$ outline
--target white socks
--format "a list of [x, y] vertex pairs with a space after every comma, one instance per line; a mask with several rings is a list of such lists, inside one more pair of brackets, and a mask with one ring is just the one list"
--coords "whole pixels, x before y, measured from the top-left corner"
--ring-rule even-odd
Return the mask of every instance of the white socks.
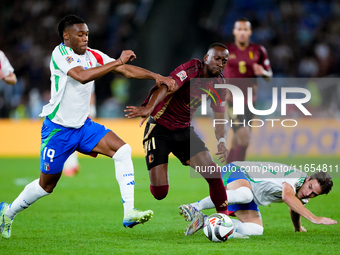
[[263, 226], [258, 225], [258, 224], [247, 222], [242, 222], [238, 220], [234, 219], [232, 219], [232, 221], [234, 225], [234, 231], [241, 234], [246, 235], [262, 235], [263, 233]]
[[39, 184], [39, 179], [37, 179], [32, 182], [28, 184], [16, 199], [10, 204], [8, 208], [5, 212], [5, 214], [8, 218], [13, 219], [16, 215], [18, 213], [29, 207], [29, 206], [40, 198], [50, 194], [45, 191]]
[[[244, 204], [249, 203], [253, 200], [253, 196], [252, 192], [249, 188], [245, 187], [241, 187], [235, 190], [226, 190], [228, 202], [229, 205], [234, 204]], [[200, 211], [206, 209], [210, 209], [215, 207], [210, 197], [211, 196], [209, 196], [195, 203], [190, 204]]]
[[115, 170], [116, 178], [120, 187], [121, 196], [123, 201], [124, 211], [124, 216], [131, 210], [134, 208], [134, 187], [135, 183], [134, 178], [134, 170], [132, 161], [131, 156], [131, 148], [129, 144], [125, 144], [117, 150], [113, 157], [115, 164]]

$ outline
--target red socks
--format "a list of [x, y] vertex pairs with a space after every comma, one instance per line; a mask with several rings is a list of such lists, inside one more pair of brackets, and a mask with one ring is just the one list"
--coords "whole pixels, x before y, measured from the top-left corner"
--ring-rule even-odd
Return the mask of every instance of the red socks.
[[161, 200], [165, 198], [167, 196], [169, 188], [169, 185], [155, 186], [150, 185], [150, 190], [152, 194], [157, 200]]
[[216, 170], [214, 174], [212, 176], [208, 173], [203, 174], [201, 175], [205, 178], [209, 185], [209, 191], [211, 199], [213, 202], [218, 213], [223, 213], [227, 215], [227, 197], [226, 190], [221, 177], [221, 174], [218, 169], [216, 163], [212, 163], [208, 166], [214, 166]]

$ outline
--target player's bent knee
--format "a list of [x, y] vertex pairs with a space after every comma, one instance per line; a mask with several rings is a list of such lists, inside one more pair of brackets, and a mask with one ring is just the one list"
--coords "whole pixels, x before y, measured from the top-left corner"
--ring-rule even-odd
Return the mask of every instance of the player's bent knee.
[[129, 144], [125, 144], [119, 148], [116, 152], [112, 158], [115, 160], [124, 160], [126, 158], [131, 158], [131, 151], [132, 153], [131, 146]]
[[240, 200], [242, 200], [242, 203], [246, 204], [251, 202], [253, 199], [253, 194], [251, 190], [247, 187], [241, 187], [237, 189], [237, 191], [239, 195]]
[[161, 200], [165, 198], [166, 197], [168, 193], [169, 185], [155, 186], [150, 185], [150, 190], [152, 194], [157, 200]]

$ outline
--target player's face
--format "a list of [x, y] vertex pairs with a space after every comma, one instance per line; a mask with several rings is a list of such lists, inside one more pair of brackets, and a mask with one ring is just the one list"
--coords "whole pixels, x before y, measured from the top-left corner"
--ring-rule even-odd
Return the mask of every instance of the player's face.
[[88, 41], [88, 37], [89, 31], [87, 26], [84, 22], [80, 24], [75, 24], [65, 29], [64, 34], [64, 41], [66, 46], [71, 47], [74, 51], [76, 53], [80, 55], [84, 54], [86, 52]]
[[224, 69], [226, 65], [228, 60], [229, 54], [228, 50], [222, 47], [217, 46], [215, 47], [210, 49], [204, 58], [204, 62], [206, 66], [206, 72], [208, 77], [215, 77], [221, 74], [221, 73]]
[[237, 21], [234, 26], [233, 32], [236, 41], [242, 44], [249, 42], [249, 39], [252, 33], [251, 26], [250, 22], [246, 21]]
[[307, 178], [303, 185], [301, 187], [297, 194], [297, 197], [300, 199], [309, 198], [313, 198], [321, 194], [322, 192], [320, 185], [316, 179], [309, 180], [311, 179]]

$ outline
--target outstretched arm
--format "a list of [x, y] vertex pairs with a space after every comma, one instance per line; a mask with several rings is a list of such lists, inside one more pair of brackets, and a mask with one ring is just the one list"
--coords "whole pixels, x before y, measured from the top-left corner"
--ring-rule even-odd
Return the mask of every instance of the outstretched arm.
[[[227, 159], [228, 151], [226, 143], [226, 137], [227, 133], [226, 124], [216, 124], [215, 127], [215, 134], [217, 141], [218, 139], [218, 143], [217, 147], [218, 151], [216, 154], [216, 155], [220, 155], [217, 160], [221, 160], [220, 163], [224, 163], [223, 162], [227, 163]], [[214, 119], [224, 119], [225, 117], [224, 112], [215, 112], [214, 110]]]
[[282, 194], [282, 198], [285, 203], [290, 207], [290, 209], [294, 211], [303, 217], [315, 224], [324, 224], [326, 225], [337, 224], [337, 221], [324, 217], [318, 217], [316, 216], [306, 208], [305, 208], [301, 202], [295, 195], [295, 193], [293, 187], [289, 184], [285, 182], [285, 183], [282, 184], [283, 189]]
[[129, 50], [124, 50], [121, 54], [120, 58], [114, 61], [108, 63], [104, 65], [87, 69], [85, 70], [83, 67], [79, 66], [73, 68], [69, 70], [67, 74], [76, 80], [83, 84], [84, 84], [91, 81], [101, 77], [106, 74], [112, 71], [118, 67], [125, 64], [129, 59], [131, 60], [135, 59], [136, 56], [133, 51]]
[[127, 105], [124, 111], [128, 113], [124, 115], [127, 117], [130, 118], [142, 117], [142, 121], [140, 123], [140, 127], [144, 123], [147, 118], [152, 112], [157, 105], [158, 104], [163, 100], [165, 99], [165, 97], [176, 92], [179, 88], [176, 81], [174, 79], [174, 89], [170, 92], [168, 92], [168, 90], [167, 86], [163, 85], [161, 86], [153, 93], [151, 98], [148, 103], [145, 107], [128, 106]]
[[164, 84], [168, 87], [168, 91], [170, 91], [174, 88], [174, 84], [175, 80], [169, 77], [165, 77], [159, 74], [154, 73], [150, 71], [136, 66], [130, 65], [121, 65], [113, 70], [113, 72], [121, 74], [128, 78], [141, 79], [148, 79], [155, 80], [158, 87], [159, 87], [163, 84]]

